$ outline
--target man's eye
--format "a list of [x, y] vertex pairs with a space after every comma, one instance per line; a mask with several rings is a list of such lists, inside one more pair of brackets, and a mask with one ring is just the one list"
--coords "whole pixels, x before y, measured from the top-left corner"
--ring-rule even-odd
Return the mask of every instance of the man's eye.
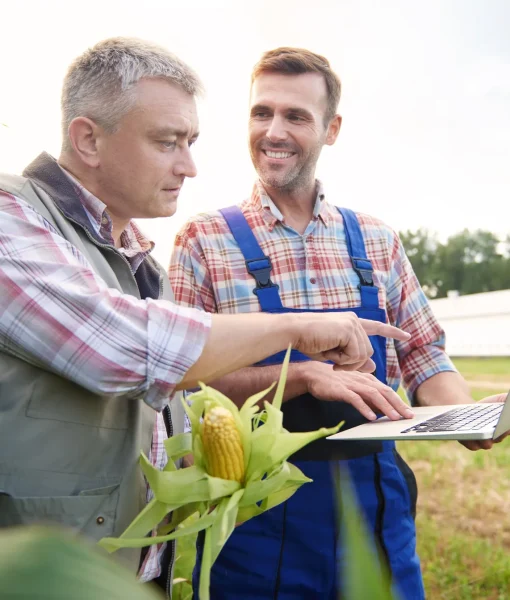
[[255, 118], [267, 118], [269, 116], [268, 113], [264, 112], [256, 112], [258, 113], [254, 113], [253, 116]]
[[196, 144], [197, 140], [195, 139], [191, 140], [189, 140], [188, 143], [188, 147], [192, 148], [191, 147], [195, 144]]
[[176, 146], [176, 142], [174, 141], [160, 141], [160, 144], [164, 146], [167, 149], [174, 149]]
[[303, 120], [302, 117], [301, 117], [297, 115], [289, 115], [289, 120], [294, 121], [299, 121]]

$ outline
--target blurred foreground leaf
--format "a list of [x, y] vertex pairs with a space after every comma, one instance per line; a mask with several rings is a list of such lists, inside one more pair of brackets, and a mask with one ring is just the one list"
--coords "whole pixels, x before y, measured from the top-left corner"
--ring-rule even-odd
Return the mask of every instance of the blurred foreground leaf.
[[156, 588], [139, 583], [134, 575], [105, 554], [68, 532], [40, 526], [18, 527], [0, 530], [0, 599], [8, 600], [161, 600], [162, 596], [158, 592]]

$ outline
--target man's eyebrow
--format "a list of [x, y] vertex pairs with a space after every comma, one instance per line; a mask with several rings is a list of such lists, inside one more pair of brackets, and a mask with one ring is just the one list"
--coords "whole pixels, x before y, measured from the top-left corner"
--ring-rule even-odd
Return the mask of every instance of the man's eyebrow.
[[[289, 107], [285, 109], [285, 114], [293, 114], [304, 117], [308, 119], [313, 119], [313, 116], [311, 112], [305, 109], [298, 107]], [[258, 112], [272, 112], [273, 109], [266, 105], [262, 104], [258, 104], [253, 106], [250, 110], [250, 114], [253, 115]]]
[[252, 106], [250, 110], [250, 114], [253, 114], [257, 112], [269, 112], [271, 111], [270, 107], [262, 104], [257, 104], [253, 106]]
[[176, 127], [163, 127], [152, 130], [151, 133], [154, 137], [160, 137], [171, 136], [182, 137], [192, 139], [196, 139], [199, 135], [199, 131], [191, 131], [188, 129], [183, 129]]
[[286, 111], [287, 114], [294, 114], [296, 115], [305, 117], [309, 119], [313, 119], [313, 115], [307, 110], [302, 108], [296, 107], [289, 107]]

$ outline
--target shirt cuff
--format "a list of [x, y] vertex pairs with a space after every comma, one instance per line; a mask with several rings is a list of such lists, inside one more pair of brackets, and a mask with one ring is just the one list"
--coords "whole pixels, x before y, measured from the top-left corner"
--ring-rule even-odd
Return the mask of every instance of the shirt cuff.
[[147, 372], [148, 391], [144, 396], [145, 402], [157, 411], [161, 410], [175, 392], [175, 388], [181, 381], [186, 373], [197, 361], [202, 353], [210, 332], [212, 321], [212, 314], [195, 309], [180, 306], [166, 302], [167, 311], [161, 309], [161, 301], [149, 305], [149, 338], [152, 343], [148, 349]]
[[412, 406], [415, 406], [415, 394], [418, 387], [425, 381], [435, 375], [442, 372], [458, 372], [451, 360], [442, 349], [432, 345], [427, 345], [416, 349], [406, 356], [404, 364], [401, 365], [402, 377], [407, 396]]

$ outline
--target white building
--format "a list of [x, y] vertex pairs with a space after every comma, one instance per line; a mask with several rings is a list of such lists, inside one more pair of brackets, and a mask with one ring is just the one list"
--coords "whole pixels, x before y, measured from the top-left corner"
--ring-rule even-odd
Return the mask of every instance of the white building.
[[471, 356], [510, 356], [510, 290], [505, 290], [461, 296], [451, 292], [447, 298], [437, 299], [430, 302], [434, 313], [444, 329], [446, 334], [446, 350], [452, 357]]

